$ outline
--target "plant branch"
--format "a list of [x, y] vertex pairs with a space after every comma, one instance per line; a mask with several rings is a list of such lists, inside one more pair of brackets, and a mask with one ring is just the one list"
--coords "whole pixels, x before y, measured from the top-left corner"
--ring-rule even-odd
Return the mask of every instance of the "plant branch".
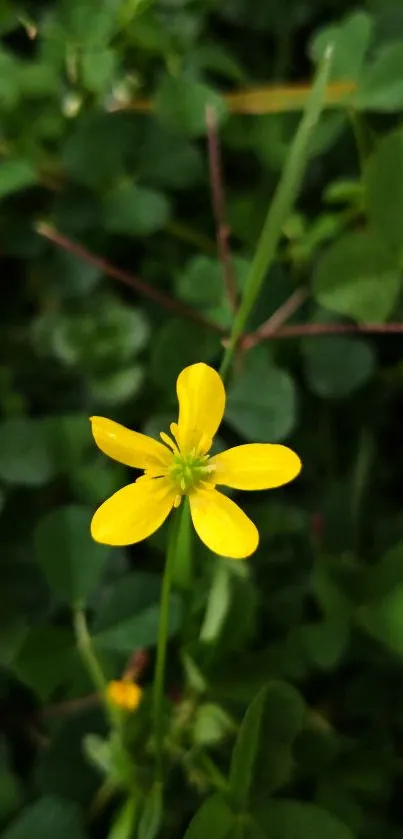
[[161, 596], [157, 648], [153, 688], [153, 696], [152, 715], [155, 741], [156, 781], [160, 783], [163, 779], [163, 757], [165, 726], [164, 701], [165, 677], [169, 623], [170, 596], [173, 579], [174, 566], [177, 550], [180, 520], [184, 510], [175, 511], [172, 517], [163, 578]]
[[[302, 111], [310, 95], [312, 87], [309, 83], [303, 84], [275, 85], [267, 85], [246, 89], [235, 90], [222, 96], [228, 108], [231, 113], [253, 115], [260, 115], [272, 113], [286, 113], [294, 111]], [[349, 80], [341, 82], [337, 81], [326, 85], [324, 107], [343, 108], [348, 107], [352, 96], [357, 88], [356, 82]], [[108, 111], [132, 110], [146, 113], [154, 110], [154, 104], [151, 99], [137, 99], [121, 101], [117, 99], [108, 106]]]
[[[328, 335], [350, 333], [383, 334], [396, 334], [403, 333], [403, 323], [398, 323], [394, 322], [379, 324], [374, 323], [362, 324], [313, 323], [308, 324], [285, 326], [272, 333], [265, 336], [264, 340], [278, 339], [300, 337], [324, 336]], [[246, 336], [244, 340], [249, 340], [247, 339], [253, 336]]]
[[215, 221], [217, 248], [222, 270], [227, 296], [231, 308], [234, 313], [237, 307], [237, 287], [232, 262], [229, 244], [230, 229], [226, 217], [226, 205], [221, 152], [218, 134], [215, 109], [211, 106], [206, 106], [206, 115], [208, 150], [210, 181], [213, 213]]
[[164, 308], [173, 312], [180, 316], [196, 321], [217, 332], [223, 334], [224, 330], [217, 324], [205, 318], [194, 309], [171, 298], [161, 291], [128, 272], [115, 266], [103, 258], [94, 254], [80, 244], [75, 242], [46, 223], [39, 223], [36, 227], [36, 232], [64, 250], [75, 255], [80, 259], [96, 267], [106, 275], [111, 277], [135, 290], [139, 294], [152, 300]]
[[[247, 350], [264, 340], [305, 337], [319, 335], [353, 333], [398, 334], [403, 332], [403, 323], [357, 324], [316, 323], [286, 326], [282, 325], [298, 307], [296, 298], [292, 295], [273, 315], [268, 321], [252, 333], [245, 333], [240, 346]], [[192, 308], [172, 299], [158, 290], [148, 285], [138, 278], [123, 270], [118, 268], [57, 231], [49, 225], [41, 223], [37, 227], [38, 234], [86, 262], [99, 268], [104, 274], [122, 282], [144, 296], [154, 300], [167, 309], [175, 312], [180, 316], [191, 319], [224, 336], [226, 331], [219, 325], [205, 318]]]
[[303, 288], [298, 288], [293, 293], [274, 313], [271, 317], [258, 328], [255, 332], [245, 336], [242, 342], [242, 348], [247, 351], [261, 342], [277, 335], [279, 330], [288, 319], [297, 311], [307, 298], [308, 294], [307, 290]]
[[329, 44], [326, 49], [320, 62], [305, 110], [294, 137], [275, 192], [268, 209], [266, 217], [246, 280], [241, 301], [233, 322], [230, 337], [220, 369], [220, 374], [225, 380], [237, 345], [242, 339], [245, 326], [274, 260], [285, 223], [290, 214], [300, 188], [306, 164], [309, 158], [311, 138], [323, 109], [327, 82], [331, 67], [335, 44]]

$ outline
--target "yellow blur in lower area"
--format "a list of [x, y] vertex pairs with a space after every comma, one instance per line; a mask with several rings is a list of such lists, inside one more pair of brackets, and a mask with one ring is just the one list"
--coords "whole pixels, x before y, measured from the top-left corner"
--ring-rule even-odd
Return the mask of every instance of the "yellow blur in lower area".
[[110, 703], [116, 707], [119, 707], [128, 711], [133, 711], [137, 709], [141, 701], [142, 695], [142, 689], [134, 682], [122, 680], [114, 680], [109, 682], [107, 688], [107, 698]]

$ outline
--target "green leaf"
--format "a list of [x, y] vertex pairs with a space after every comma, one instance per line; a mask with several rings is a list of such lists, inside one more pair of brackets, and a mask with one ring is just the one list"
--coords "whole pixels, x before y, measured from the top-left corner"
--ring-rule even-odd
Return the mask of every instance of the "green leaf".
[[189, 75], [173, 76], [165, 75], [162, 80], [156, 94], [155, 104], [156, 112], [163, 123], [175, 130], [191, 136], [199, 136], [207, 133], [206, 116], [206, 108], [210, 107], [214, 109], [217, 125], [221, 124], [225, 118], [227, 109], [224, 101], [212, 88]]
[[117, 67], [117, 52], [109, 48], [105, 48], [98, 50], [87, 50], [82, 57], [82, 70], [83, 82], [86, 89], [94, 93], [102, 93], [110, 87]]
[[28, 160], [15, 158], [17, 159], [2, 161], [0, 164], [0, 199], [31, 186], [37, 183], [38, 179], [36, 169]]
[[108, 295], [96, 298], [94, 302], [89, 301], [83, 310], [73, 315], [68, 312], [63, 316], [45, 313], [36, 323], [35, 338], [45, 353], [47, 350], [67, 366], [84, 366], [95, 374], [109, 373], [112, 367], [116, 372], [116, 367], [129, 361], [143, 349], [149, 339], [149, 328], [143, 312], [123, 304]]
[[67, 630], [46, 626], [33, 628], [28, 634], [19, 649], [16, 659], [13, 664], [13, 668], [17, 675], [25, 684], [29, 685], [42, 700], [47, 700], [52, 694], [56, 688], [71, 682], [71, 674], [77, 660], [73, 634]]
[[401, 283], [397, 263], [388, 249], [374, 234], [369, 232], [350, 232], [330, 246], [319, 261], [313, 280], [313, 293], [318, 303], [326, 308], [354, 318], [361, 322], [384, 322], [391, 313], [397, 300]]
[[127, 473], [125, 467], [116, 463], [105, 457], [100, 452], [99, 456], [94, 450], [94, 459], [83, 463], [75, 467], [70, 477], [70, 484], [75, 495], [81, 503], [93, 505], [99, 504], [123, 487], [127, 481]]
[[67, 506], [53, 510], [38, 522], [34, 537], [37, 560], [46, 578], [48, 584], [57, 597], [67, 601], [72, 605], [83, 604], [99, 582], [110, 550], [108, 546], [98, 544], [90, 536], [91, 509], [78, 506]]
[[[232, 320], [232, 313], [225, 287], [222, 264], [218, 260], [204, 255], [199, 255], [190, 259], [182, 273], [178, 277], [176, 284], [177, 294], [181, 299], [202, 311], [210, 320], [218, 323], [225, 328], [230, 328]], [[234, 257], [231, 261], [232, 271], [238, 290], [242, 291], [250, 266], [248, 261], [239, 257]]]
[[142, 365], [135, 364], [122, 370], [109, 374], [92, 378], [89, 383], [89, 388], [92, 400], [97, 403], [101, 403], [105, 405], [118, 405], [126, 402], [135, 396], [140, 392], [144, 379], [144, 369]]
[[102, 272], [100, 267], [91, 264], [64, 250], [59, 249], [54, 251], [51, 255], [47, 255], [45, 267], [47, 278], [50, 286], [55, 293], [63, 299], [68, 298], [83, 297], [89, 294], [98, 284], [102, 277]]
[[291, 749], [293, 741], [301, 729], [304, 721], [305, 711], [304, 704], [298, 692], [287, 683], [274, 681], [267, 684], [254, 699], [249, 707], [241, 726], [232, 756], [230, 775], [230, 794], [238, 811], [246, 812], [250, 810], [254, 802], [259, 801], [261, 797], [265, 800], [269, 794], [280, 787], [288, 780], [291, 766]]
[[137, 797], [133, 796], [125, 801], [114, 820], [113, 819], [112, 827], [108, 833], [107, 839], [132, 839], [138, 803]]
[[23, 804], [23, 793], [22, 786], [17, 776], [11, 772], [6, 770], [0, 769], [0, 822], [11, 817], [15, 812]]
[[311, 390], [317, 395], [326, 398], [342, 398], [350, 395], [369, 380], [373, 374], [375, 366], [375, 357], [371, 346], [361, 339], [347, 336], [324, 336], [305, 340], [303, 347], [306, 374]]
[[14, 419], [7, 419], [0, 423], [0, 478], [8, 483], [33, 487], [38, 487], [45, 484], [55, 476], [56, 470], [50, 449], [47, 443], [45, 431], [40, 422], [24, 417], [18, 417]]
[[366, 177], [368, 211], [371, 222], [376, 232], [383, 241], [396, 255], [396, 259], [400, 261], [403, 253], [403, 130], [398, 130], [387, 135], [381, 139], [367, 166]]
[[193, 741], [197, 746], [206, 747], [210, 747], [218, 744], [224, 740], [235, 728], [234, 724], [230, 718], [220, 706], [213, 703], [205, 703], [198, 706], [195, 716], [193, 726]]
[[18, 653], [27, 634], [27, 627], [24, 620], [6, 609], [3, 612], [0, 622], [0, 666], [4, 667], [12, 665]]
[[224, 294], [223, 268], [218, 259], [212, 258], [202, 254], [192, 257], [186, 265], [184, 271], [179, 276], [176, 285], [178, 296], [185, 301], [206, 308], [220, 304]]
[[403, 656], [403, 584], [398, 584], [392, 591], [376, 602], [363, 606], [360, 611], [360, 617], [363, 625], [373, 636], [386, 645], [395, 653], [400, 656]]
[[278, 799], [269, 801], [258, 810], [253, 812], [253, 815], [270, 839], [354, 839], [352, 832], [338, 817], [315, 805], [291, 800], [282, 800]]
[[363, 69], [361, 79], [358, 90], [354, 97], [354, 107], [361, 110], [388, 112], [400, 111], [402, 106], [403, 90], [403, 44], [401, 40], [383, 45], [371, 64]]
[[368, 584], [366, 590], [368, 595], [376, 600], [390, 593], [396, 587], [403, 583], [403, 542], [399, 542], [387, 551], [375, 565], [368, 569], [367, 580]]
[[285, 439], [291, 432], [296, 420], [296, 396], [294, 381], [288, 373], [272, 364], [265, 349], [258, 348], [248, 354], [242, 370], [229, 388], [225, 418], [229, 425], [248, 440], [256, 442], [274, 442]]
[[339, 24], [326, 27], [316, 34], [310, 47], [310, 51], [315, 61], [320, 59], [329, 43], [334, 43], [334, 54], [331, 72], [331, 78], [338, 81], [355, 81], [358, 77], [362, 68], [371, 40], [373, 25], [373, 20], [369, 14], [361, 10], [352, 13]]
[[155, 382], [163, 389], [169, 392], [174, 396], [175, 383], [180, 372], [186, 366], [200, 361], [211, 362], [220, 349], [220, 337], [202, 325], [177, 318], [167, 319], [155, 336], [152, 349], [150, 367], [150, 373]]
[[298, 634], [305, 652], [312, 663], [317, 667], [324, 669], [333, 669], [340, 661], [345, 652], [349, 638], [349, 623], [343, 615], [335, 616], [321, 622], [299, 627]]
[[86, 453], [93, 448], [93, 442], [90, 425], [87, 414], [75, 413], [46, 417], [42, 422], [42, 426], [48, 447], [58, 472], [71, 472], [84, 461]]
[[147, 185], [165, 188], [178, 189], [189, 187], [200, 180], [203, 174], [201, 153], [197, 147], [175, 132], [165, 129], [154, 116], [147, 124], [142, 139], [137, 166], [138, 176], [147, 183]]
[[220, 634], [229, 611], [231, 600], [231, 596], [230, 573], [228, 567], [223, 563], [216, 563], [210, 591], [208, 598], [206, 611], [203, 623], [200, 632], [200, 639], [205, 643], [214, 643]]
[[137, 839], [155, 839], [159, 832], [161, 825], [163, 808], [162, 787], [161, 783], [156, 782], [149, 793], [147, 795], [139, 821]]
[[133, 125], [126, 114], [110, 114], [98, 111], [87, 111], [77, 119], [71, 133], [65, 141], [61, 151], [61, 163], [67, 174], [74, 180], [91, 188], [97, 188], [110, 185], [126, 174], [135, 136]]
[[86, 835], [81, 820], [79, 808], [73, 803], [52, 796], [44, 796], [24, 810], [22, 814], [2, 833], [2, 839], [32, 839], [36, 837], [43, 839], [55, 839], [56, 835], [60, 839], [85, 839]]
[[[158, 638], [159, 608], [161, 582], [159, 576], [149, 573], [137, 572], [123, 577], [109, 590], [96, 615], [93, 631], [93, 642], [99, 649], [132, 653], [137, 649], [154, 645]], [[179, 601], [174, 595], [171, 599], [170, 622], [169, 631], [171, 635], [178, 631], [180, 618], [180, 606]]]
[[79, 43], [92, 44], [98, 48], [109, 41], [115, 33], [117, 24], [116, 17], [115, 3], [111, 2], [107, 2], [100, 8], [95, 0], [80, 0], [80, 3], [67, 3], [62, 6], [64, 12], [63, 16], [68, 36]]
[[204, 803], [197, 812], [189, 826], [185, 834], [184, 839], [212, 839], [227, 839], [230, 831], [235, 824], [236, 818], [230, 807], [222, 796], [217, 794], [208, 799]]
[[113, 233], [142, 236], [151, 235], [165, 226], [169, 220], [170, 212], [169, 203], [165, 195], [150, 188], [141, 187], [129, 182], [124, 182], [107, 194], [104, 203], [104, 223], [107, 230]]

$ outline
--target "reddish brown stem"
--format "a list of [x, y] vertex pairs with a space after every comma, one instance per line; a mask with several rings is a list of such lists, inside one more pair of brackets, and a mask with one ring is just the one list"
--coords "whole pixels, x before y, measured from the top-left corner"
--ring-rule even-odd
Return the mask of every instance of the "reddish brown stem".
[[79, 712], [88, 708], [96, 707], [100, 702], [100, 697], [96, 692], [85, 696], [63, 701], [53, 705], [45, 706], [42, 710], [42, 718], [51, 718], [65, 715], [66, 714]]
[[[303, 290], [293, 295], [274, 313], [272, 317], [255, 332], [244, 335], [241, 345], [246, 349], [250, 349], [261, 341], [297, 337], [351, 333], [396, 334], [403, 333], [403, 323], [365, 324], [350, 324], [320, 323], [285, 326], [281, 325], [288, 319], [303, 301]], [[118, 268], [102, 258], [93, 254], [84, 247], [59, 232], [49, 225], [41, 223], [37, 227], [38, 233], [63, 249], [74, 254], [80, 259], [99, 268], [103, 273], [131, 287], [140, 294], [153, 300], [165, 308], [183, 317], [191, 319], [224, 336], [226, 331], [219, 325], [205, 318], [193, 309], [171, 298], [128, 272]]]
[[230, 230], [226, 217], [226, 205], [222, 161], [220, 145], [217, 129], [215, 109], [211, 106], [206, 106], [206, 116], [210, 181], [213, 213], [215, 221], [217, 248], [221, 264], [226, 291], [229, 303], [234, 313], [237, 306], [237, 288], [229, 244]]
[[295, 290], [291, 296], [276, 310], [272, 316], [253, 333], [244, 337], [242, 344], [243, 349], [248, 350], [261, 342], [277, 335], [280, 329], [283, 325], [298, 309], [307, 298], [308, 294], [306, 289], [300, 288]]
[[37, 233], [80, 259], [98, 268], [105, 274], [132, 288], [141, 295], [154, 301], [164, 308], [173, 312], [180, 316], [190, 319], [204, 325], [208, 328], [224, 335], [224, 330], [217, 324], [205, 318], [194, 309], [173, 299], [158, 289], [149, 285], [139, 278], [126, 271], [115, 266], [103, 258], [98, 256], [59, 232], [51, 226], [41, 222], [36, 228]]
[[396, 334], [403, 333], [403, 323], [394, 323], [379, 324], [374, 323], [364, 324], [347, 324], [325, 323], [284, 326], [271, 335], [267, 335], [266, 339], [321, 336], [336, 334], [351, 333]]

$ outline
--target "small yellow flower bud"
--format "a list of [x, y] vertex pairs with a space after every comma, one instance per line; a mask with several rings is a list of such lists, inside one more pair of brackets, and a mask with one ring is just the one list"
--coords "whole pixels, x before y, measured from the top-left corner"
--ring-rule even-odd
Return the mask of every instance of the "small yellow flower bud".
[[140, 703], [142, 696], [142, 690], [136, 683], [122, 680], [109, 681], [107, 688], [107, 697], [110, 703], [116, 706], [124, 709], [128, 711], [132, 711], [136, 710]]

